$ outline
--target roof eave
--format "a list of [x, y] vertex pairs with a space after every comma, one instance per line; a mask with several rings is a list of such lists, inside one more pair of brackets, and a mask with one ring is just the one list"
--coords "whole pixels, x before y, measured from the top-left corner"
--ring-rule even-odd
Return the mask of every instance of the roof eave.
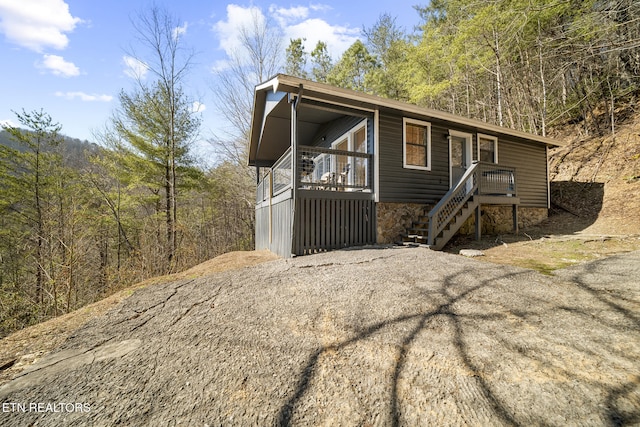
[[485, 131], [507, 135], [540, 143], [550, 146], [562, 146], [566, 143], [551, 138], [487, 123], [476, 119], [471, 119], [456, 115], [391, 99], [384, 98], [377, 96], [346, 89], [282, 74], [281, 73], [261, 86], [293, 92], [298, 90], [300, 83], [305, 87], [305, 93], [316, 92], [343, 99], [349, 101], [373, 106], [392, 109], [430, 117], [436, 119], [481, 129]]
[[250, 129], [249, 142], [248, 166], [256, 166], [256, 158], [262, 126], [262, 122], [264, 119], [264, 114], [266, 94], [269, 90], [276, 92], [279, 85], [278, 74], [270, 79], [256, 86], [254, 92], [253, 109]]

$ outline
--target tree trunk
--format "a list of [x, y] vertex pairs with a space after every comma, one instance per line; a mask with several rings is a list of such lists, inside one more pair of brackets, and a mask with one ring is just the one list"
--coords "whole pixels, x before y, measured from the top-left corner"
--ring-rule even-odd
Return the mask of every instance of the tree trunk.
[[494, 39], [495, 43], [494, 50], [496, 61], [496, 102], [498, 125], [503, 127], [503, 119], [502, 96], [502, 73], [501, 68], [498, 35], [497, 31], [494, 28]]
[[39, 137], [36, 143], [35, 160], [35, 186], [34, 190], [35, 196], [37, 244], [36, 249], [36, 301], [41, 307], [43, 303], [44, 277], [43, 273], [44, 263], [43, 249], [44, 243], [44, 228], [41, 202], [40, 187], [40, 141]]

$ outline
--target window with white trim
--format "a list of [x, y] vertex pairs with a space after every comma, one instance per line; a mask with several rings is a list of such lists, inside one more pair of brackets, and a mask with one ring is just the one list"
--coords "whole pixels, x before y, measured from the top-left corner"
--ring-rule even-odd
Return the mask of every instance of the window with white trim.
[[424, 170], [431, 170], [431, 127], [430, 123], [413, 119], [403, 118], [403, 166], [406, 168]]
[[477, 134], [477, 148], [477, 153], [474, 149], [474, 157], [478, 160], [482, 162], [493, 163], [498, 163], [498, 137], [482, 134]]
[[[362, 158], [344, 155], [335, 155], [330, 157], [332, 158], [331, 170], [335, 173], [342, 176], [343, 182], [340, 183], [352, 186], [368, 186], [368, 166], [366, 160]], [[332, 143], [331, 148], [338, 150], [367, 153], [367, 120], [365, 119], [352, 128], [339, 138]]]

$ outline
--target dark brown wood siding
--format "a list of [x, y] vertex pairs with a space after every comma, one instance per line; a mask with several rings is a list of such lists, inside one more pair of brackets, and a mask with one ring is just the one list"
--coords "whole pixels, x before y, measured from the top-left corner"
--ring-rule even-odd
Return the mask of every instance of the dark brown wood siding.
[[[431, 171], [408, 169], [403, 167], [403, 117], [381, 113], [379, 119], [379, 187], [379, 201], [386, 202], [421, 203], [429, 204], [435, 203], [449, 190], [449, 174], [448, 129], [431, 121]], [[428, 118], [420, 117], [411, 117], [416, 119], [429, 122]]]
[[498, 164], [516, 168], [516, 176], [517, 194], [520, 198], [522, 207], [537, 207], [546, 208], [548, 204], [547, 175], [547, 166], [546, 147], [540, 144], [521, 142], [517, 142], [499, 137], [498, 142]]
[[[431, 171], [408, 169], [403, 167], [402, 126], [402, 116], [381, 111], [379, 117], [379, 162], [379, 202], [421, 203], [430, 204], [437, 203], [449, 189], [449, 146], [448, 137], [450, 129], [471, 134], [475, 142], [478, 133], [484, 133], [481, 129], [469, 128], [431, 120], [427, 117], [406, 116], [431, 123]], [[523, 207], [548, 207], [546, 147], [542, 144], [512, 139], [497, 134], [498, 140], [498, 160], [499, 164], [516, 168], [517, 189]]]

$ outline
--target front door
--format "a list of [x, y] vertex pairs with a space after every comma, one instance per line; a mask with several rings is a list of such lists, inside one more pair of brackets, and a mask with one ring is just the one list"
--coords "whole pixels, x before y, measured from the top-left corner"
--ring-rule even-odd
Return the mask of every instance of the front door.
[[472, 135], [470, 134], [449, 130], [450, 172], [450, 188], [456, 185], [462, 177], [466, 171], [472, 164]]

